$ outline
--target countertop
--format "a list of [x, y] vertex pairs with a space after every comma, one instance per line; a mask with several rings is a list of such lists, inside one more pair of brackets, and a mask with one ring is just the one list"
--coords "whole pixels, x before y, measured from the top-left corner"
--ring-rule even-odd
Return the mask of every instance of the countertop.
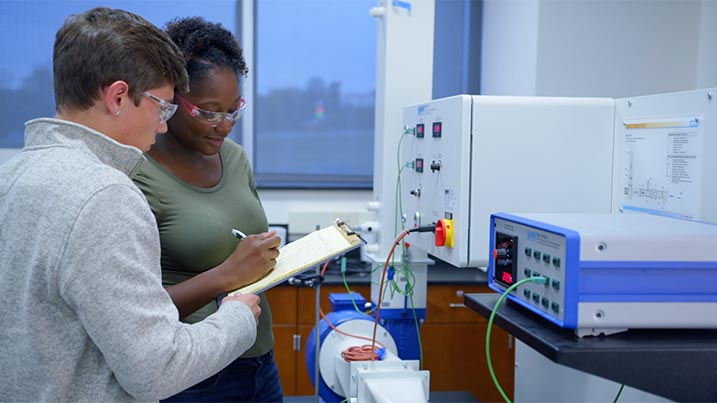
[[[561, 328], [507, 300], [498, 309], [494, 323], [554, 362], [677, 401], [717, 401], [717, 330], [632, 330], [608, 336], [577, 337], [572, 330]], [[499, 296], [495, 294], [468, 294], [464, 296], [465, 305], [488, 319]]]

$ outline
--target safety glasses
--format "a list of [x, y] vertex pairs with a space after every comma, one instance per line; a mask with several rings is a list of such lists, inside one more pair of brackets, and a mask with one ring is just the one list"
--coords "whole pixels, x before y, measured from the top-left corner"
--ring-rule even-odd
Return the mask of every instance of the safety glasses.
[[178, 105], [168, 102], [154, 95], [147, 92], [144, 92], [142, 95], [147, 98], [154, 101], [159, 105], [160, 111], [160, 124], [164, 123], [170, 119], [176, 111], [178, 107]]
[[175, 93], [175, 98], [191, 116], [200, 122], [209, 126], [214, 127], [218, 126], [221, 122], [226, 121], [232, 126], [243, 114], [247, 106], [247, 105], [243, 98], [240, 98], [236, 110], [230, 113], [206, 111], [192, 104], [180, 95]]

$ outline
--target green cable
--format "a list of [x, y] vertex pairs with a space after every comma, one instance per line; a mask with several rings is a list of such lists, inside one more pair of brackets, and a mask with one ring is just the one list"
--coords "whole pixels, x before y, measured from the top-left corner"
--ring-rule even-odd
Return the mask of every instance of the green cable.
[[416, 328], [417, 337], [419, 350], [419, 370], [423, 370], [423, 355], [422, 344], [419, 326], [418, 319], [415, 311], [415, 306], [413, 300], [413, 293], [411, 289], [410, 298], [410, 302]]
[[[386, 286], [390, 288], [392, 299], [397, 294], [405, 296], [410, 295], [415, 287], [415, 275], [408, 264], [407, 255], [403, 254], [401, 264], [399, 267], [394, 266], [394, 280], [387, 280]], [[405, 289], [401, 289], [395, 280], [395, 276], [403, 277], [406, 282]]]
[[519, 286], [526, 283], [531, 282], [544, 284], [547, 282], [547, 278], [543, 277], [529, 277], [517, 282], [506, 289], [501, 295], [495, 304], [492, 311], [487, 325], [485, 346], [486, 352], [486, 359], [489, 373], [494, 384], [504, 401], [508, 403], [512, 402], [505, 393], [498, 381], [493, 369], [490, 353], [490, 338], [492, 326], [495, 316], [500, 305], [507, 295]]
[[398, 236], [399, 230], [399, 220], [401, 231], [406, 228], [401, 218], [403, 213], [402, 206], [401, 178], [402, 173], [406, 166], [400, 166], [399, 162], [398, 172], [395, 189], [395, 195], [396, 199], [394, 213], [395, 224], [394, 233], [394, 238]]
[[341, 272], [344, 285], [351, 299], [351, 301], [356, 311], [360, 313], [364, 313], [358, 307], [351, 293], [351, 291], [347, 282], [346, 278], [345, 271]]
[[613, 403], [617, 403], [620, 396], [622, 392], [625, 385], [623, 384], [622, 383], [618, 391], [618, 392], [613, 401]]
[[415, 275], [412, 270], [411, 271], [410, 268], [406, 271], [406, 279], [407, 293], [413, 294], [413, 290], [415, 287], [416, 282]]
[[[402, 195], [400, 190], [401, 180], [401, 176], [405, 163], [402, 167], [401, 162], [401, 146], [403, 141], [406, 136], [406, 132], [404, 131], [399, 140], [397, 147], [397, 151], [396, 158], [398, 173], [396, 183], [395, 195], [396, 197], [394, 209], [395, 218], [394, 239], [398, 234], [398, 223], [399, 217], [402, 217]], [[402, 220], [401, 221], [401, 227], [403, 230], [404, 226]]]
[[415, 287], [415, 275], [408, 265], [396, 273], [400, 276], [401, 274], [405, 280], [405, 288], [401, 289], [395, 281], [391, 281], [390, 285], [392, 292], [392, 296], [395, 294], [406, 296], [412, 295], [413, 290]]
[[400, 153], [401, 145], [406, 135], [405, 131], [401, 136], [397, 145], [396, 161], [397, 165], [397, 174], [395, 187], [394, 192], [395, 201], [394, 202], [394, 238], [398, 236], [399, 220], [399, 209], [402, 209], [401, 202], [399, 202], [400, 197], [401, 193], [400, 190], [401, 180], [401, 176], [403, 168], [400, 162]]

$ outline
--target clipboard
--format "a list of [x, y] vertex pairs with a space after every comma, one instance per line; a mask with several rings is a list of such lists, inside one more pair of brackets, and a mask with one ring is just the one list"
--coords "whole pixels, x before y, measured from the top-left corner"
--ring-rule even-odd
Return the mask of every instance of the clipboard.
[[251, 284], [229, 293], [228, 295], [251, 293], [255, 294], [260, 293], [282, 282], [334, 257], [359, 247], [361, 243], [361, 239], [349, 226], [337, 218], [333, 225], [317, 230], [282, 247], [275, 266], [266, 276]]

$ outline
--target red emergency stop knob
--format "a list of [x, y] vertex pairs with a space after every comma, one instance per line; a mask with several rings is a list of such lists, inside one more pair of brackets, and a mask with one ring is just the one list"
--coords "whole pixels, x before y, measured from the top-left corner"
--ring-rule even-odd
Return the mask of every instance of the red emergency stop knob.
[[435, 231], [435, 246], [453, 247], [453, 220], [449, 219], [439, 219], [436, 224]]

